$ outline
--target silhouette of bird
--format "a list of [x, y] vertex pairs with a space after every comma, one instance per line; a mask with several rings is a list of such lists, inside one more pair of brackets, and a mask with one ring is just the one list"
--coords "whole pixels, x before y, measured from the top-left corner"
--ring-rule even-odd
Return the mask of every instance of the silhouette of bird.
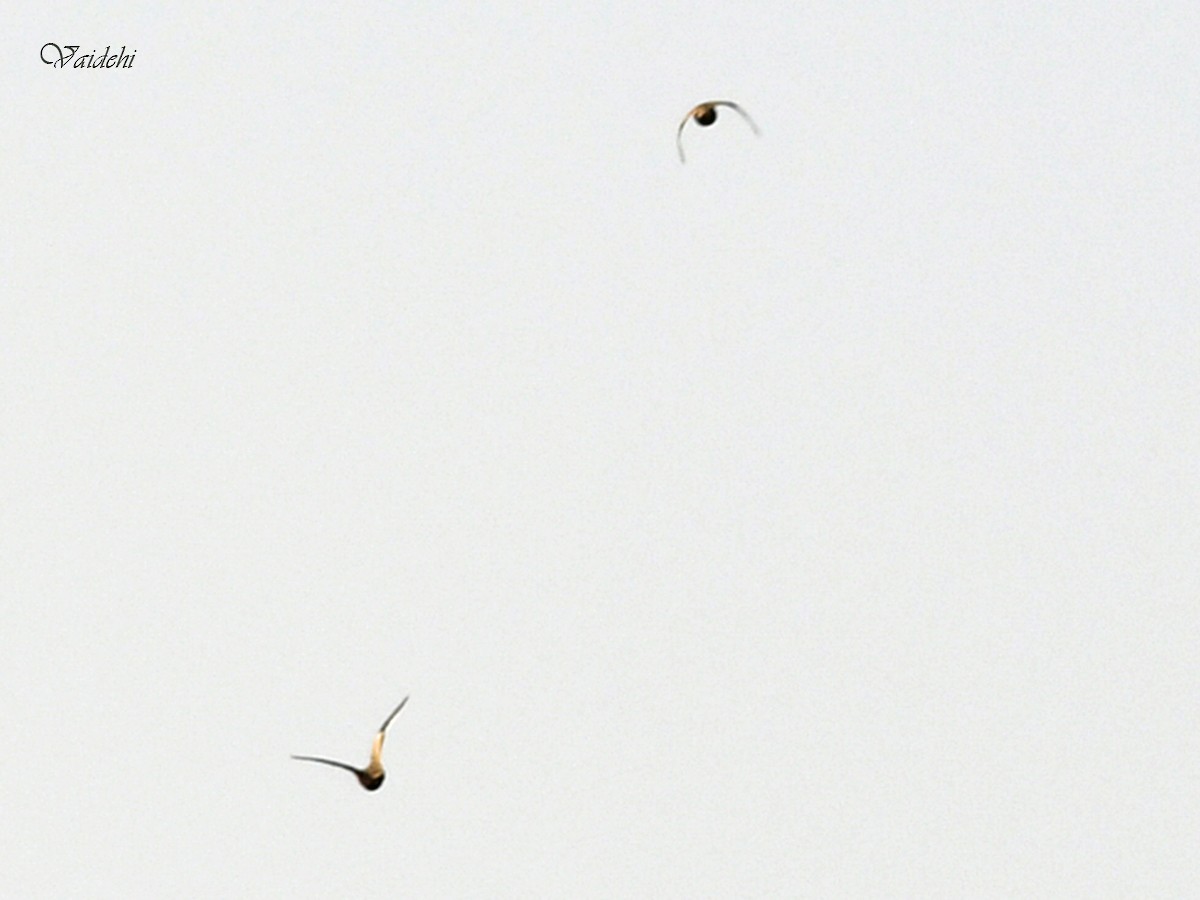
[[737, 104], [731, 101], [715, 100], [705, 102], [696, 106], [685, 115], [679, 126], [677, 133], [677, 146], [682, 163], [686, 161], [681, 138], [683, 130], [689, 120], [693, 120], [702, 127], [708, 127], [717, 121], [717, 107], [727, 107], [736, 111], [748, 123], [755, 135], [761, 135], [759, 128], [747, 113]]
[[371, 791], [379, 789], [386, 777], [381, 758], [384, 741], [387, 729], [393, 719], [410, 699], [406, 696], [384, 721], [374, 739], [369, 763], [365, 769], [360, 769], [342, 762], [318, 757], [292, 755], [292, 759], [321, 763], [345, 769], [353, 772], [364, 789]]

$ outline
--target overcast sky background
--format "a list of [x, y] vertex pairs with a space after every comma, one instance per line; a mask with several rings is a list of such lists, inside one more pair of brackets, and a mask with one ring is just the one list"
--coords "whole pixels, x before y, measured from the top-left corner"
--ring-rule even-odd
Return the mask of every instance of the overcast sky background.
[[[1200, 9], [1193, 3], [560, 4], [547, 11], [382, 3], [193, 5], [22, 3], [6, 17], [0, 179], [0, 680], [2, 684], [0, 894], [59, 896], [1180, 896], [1199, 884], [1200, 760]], [[288, 759], [301, 752], [365, 763], [375, 727], [406, 693], [413, 697], [389, 732], [384, 789], [366, 794], [347, 772]], [[44, 42], [137, 50], [132, 69], [58, 70], [38, 60]], [[737, 99], [762, 126], [758, 139], [735, 115], [687, 132], [688, 164], [676, 157], [675, 127], [694, 103]]]

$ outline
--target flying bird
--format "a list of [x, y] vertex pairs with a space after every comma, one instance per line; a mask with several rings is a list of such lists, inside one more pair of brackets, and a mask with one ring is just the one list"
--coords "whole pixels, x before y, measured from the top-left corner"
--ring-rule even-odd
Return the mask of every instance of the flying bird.
[[677, 133], [677, 146], [682, 163], [686, 161], [682, 141], [682, 132], [689, 120], [693, 120], [702, 127], [707, 127], [715, 123], [718, 116], [717, 107], [727, 107], [737, 112], [749, 125], [756, 136], [761, 134], [759, 128], [747, 113], [737, 104], [730, 101], [716, 100], [702, 103], [696, 106], [685, 115], [679, 126]]
[[342, 762], [318, 757], [293, 755], [292, 759], [321, 763], [345, 769], [354, 773], [362, 787], [370, 792], [380, 788], [386, 777], [381, 758], [384, 741], [387, 729], [393, 719], [402, 709], [409, 698], [406, 696], [384, 721], [375, 737], [369, 762], [365, 769], [360, 769]]

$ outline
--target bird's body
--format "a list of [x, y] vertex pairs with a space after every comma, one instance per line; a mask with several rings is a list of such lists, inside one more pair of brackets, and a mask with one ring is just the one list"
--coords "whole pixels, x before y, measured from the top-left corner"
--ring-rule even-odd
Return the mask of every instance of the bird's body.
[[697, 105], [684, 116], [677, 131], [677, 146], [681, 162], [686, 162], [682, 142], [682, 133], [687, 123], [691, 120], [704, 128], [716, 123], [718, 107], [726, 107], [734, 110], [745, 120], [756, 135], [761, 133], [758, 127], [748, 114], [737, 104], [731, 101], [713, 100]]
[[374, 739], [370, 758], [366, 768], [361, 769], [343, 762], [317, 757], [292, 755], [293, 759], [316, 762], [345, 769], [355, 774], [362, 787], [369, 791], [376, 791], [385, 780], [386, 774], [382, 764], [382, 751], [387, 729], [393, 719], [404, 706], [409, 698], [405, 697], [383, 722]]

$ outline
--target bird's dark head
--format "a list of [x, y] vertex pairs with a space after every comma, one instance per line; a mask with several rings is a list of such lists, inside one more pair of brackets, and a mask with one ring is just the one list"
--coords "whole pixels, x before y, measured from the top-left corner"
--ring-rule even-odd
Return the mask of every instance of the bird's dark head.
[[714, 106], [709, 106], [698, 109], [694, 115], [694, 120], [700, 125], [706, 127], [713, 124], [717, 118], [717, 110]]
[[356, 774], [363, 788], [369, 791], [374, 791], [379, 789], [385, 780], [385, 775], [381, 773], [377, 775], [373, 775], [365, 771], [360, 771]]

